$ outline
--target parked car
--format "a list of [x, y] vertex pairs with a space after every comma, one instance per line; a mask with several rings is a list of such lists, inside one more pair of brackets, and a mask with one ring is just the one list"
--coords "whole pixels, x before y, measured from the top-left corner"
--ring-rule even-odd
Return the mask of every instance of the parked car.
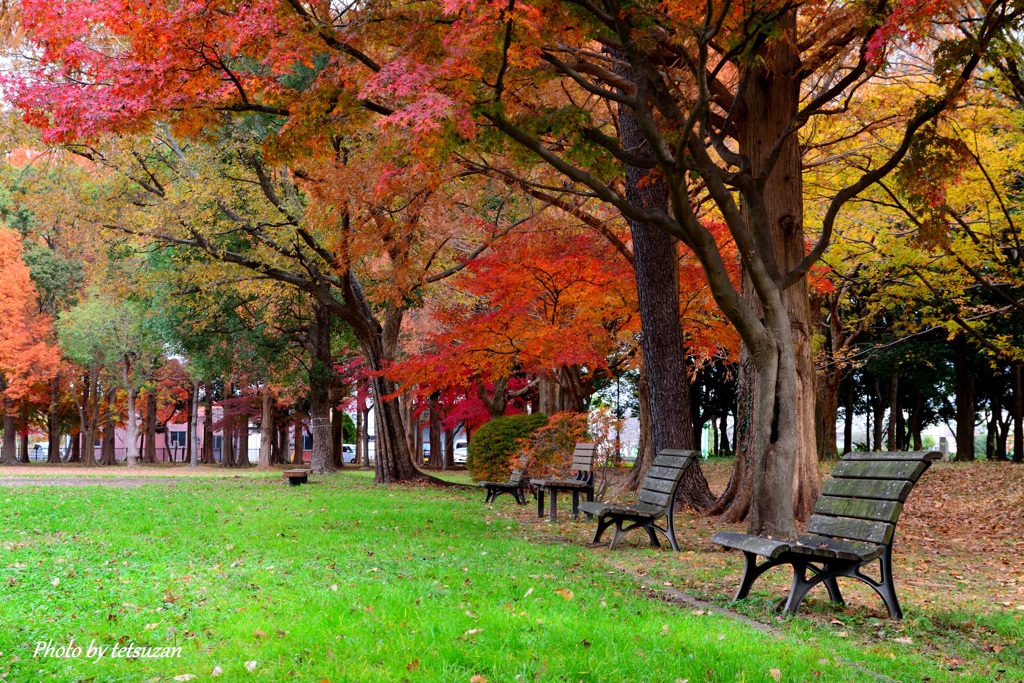
[[468, 441], [458, 441], [455, 443], [453, 455], [455, 464], [464, 464], [467, 462], [468, 452]]
[[342, 448], [343, 460], [346, 463], [355, 463], [356, 459], [356, 446], [353, 444], [342, 444]]

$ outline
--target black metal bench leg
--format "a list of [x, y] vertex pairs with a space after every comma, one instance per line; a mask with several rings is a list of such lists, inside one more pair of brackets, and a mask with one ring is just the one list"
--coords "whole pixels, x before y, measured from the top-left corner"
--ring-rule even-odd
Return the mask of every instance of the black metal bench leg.
[[807, 580], [807, 563], [804, 561], [792, 561], [793, 573], [793, 579], [789, 595], [783, 607], [785, 611], [791, 614], [796, 614], [798, 608], [803, 599], [811, 588], [819, 582], [813, 579]]
[[825, 579], [824, 583], [829, 594], [831, 602], [839, 604], [846, 604], [837, 582], [836, 578]]
[[572, 492], [572, 519], [578, 519], [579, 509], [579, 491], [575, 489]]
[[870, 584], [885, 602], [891, 618], [901, 620], [903, 616], [897, 597], [893, 579], [891, 547], [887, 547], [885, 552], [879, 559], [881, 566], [881, 582], [877, 586]]
[[537, 497], [537, 505], [538, 503], [537, 514], [538, 518], [544, 518], [544, 488], [538, 486], [536, 495]]
[[733, 601], [737, 601], [747, 597], [750, 589], [756, 580], [762, 574], [774, 565], [767, 561], [758, 567], [757, 562], [757, 554], [744, 551], [746, 562], [742, 578], [739, 587]]
[[610, 550], [614, 550], [617, 546], [621, 538], [624, 534], [622, 527], [622, 520], [615, 520], [615, 529], [613, 537], [609, 547]]
[[557, 512], [557, 489], [553, 488], [549, 491], [549, 522], [556, 522]]
[[680, 548], [676, 537], [674, 525], [674, 499], [673, 499], [668, 510], [666, 535], [671, 546], [674, 552], [680, 552]]
[[599, 543], [602, 536], [604, 532], [612, 522], [611, 522], [610, 518], [604, 517], [598, 519], [598, 524], [592, 543], [595, 544]]
[[[587, 502], [594, 502], [594, 492], [592, 488], [586, 490], [587, 496]], [[586, 516], [588, 521], [593, 519], [593, 515], [587, 511]]]
[[[839, 604], [845, 604], [844, 600], [836, 579], [835, 575], [819, 580], [826, 586], [831, 602]], [[836, 574], [837, 567], [832, 563], [824, 562], [820, 570], [813, 562], [808, 562], [807, 566], [808, 570], [812, 572], [814, 576], [822, 575]]]
[[656, 533], [656, 527], [652, 524], [643, 527], [648, 535], [650, 539], [650, 543], [652, 547], [660, 548], [661, 545]]

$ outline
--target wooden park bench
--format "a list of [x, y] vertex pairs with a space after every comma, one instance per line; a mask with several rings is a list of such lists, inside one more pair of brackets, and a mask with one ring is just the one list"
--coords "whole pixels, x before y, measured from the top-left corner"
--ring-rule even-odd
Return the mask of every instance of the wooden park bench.
[[[824, 485], [804, 535], [793, 542], [731, 532], [718, 532], [711, 542], [744, 552], [747, 562], [734, 600], [745, 598], [756, 579], [771, 567], [789, 563], [793, 568], [792, 587], [784, 605], [786, 611], [794, 614], [808, 591], [819, 583], [824, 583], [833, 602], [844, 603], [836, 577], [850, 577], [870, 585], [882, 598], [892, 619], [902, 618], [893, 580], [892, 549], [895, 527], [904, 503], [917, 481], [932, 462], [941, 458], [940, 452], [858, 452], [845, 455]], [[877, 560], [880, 564], [880, 581], [865, 575], [861, 569]], [[761, 565], [756, 564], [758, 555], [767, 558]]]
[[[661, 547], [656, 532], [661, 532], [666, 536], [673, 550], [679, 552], [679, 547], [674, 530], [674, 510], [676, 493], [684, 473], [701, 454], [697, 451], [663, 449], [655, 459], [641, 486], [636, 504], [632, 506], [619, 506], [606, 503], [584, 502], [580, 507], [584, 512], [597, 516], [598, 524], [593, 543], [598, 543], [605, 530], [614, 523], [615, 531], [609, 549], [615, 549], [622, 536], [633, 529], [644, 528], [647, 532], [652, 546]], [[668, 518], [665, 529], [656, 523], [663, 517]], [[633, 522], [624, 529], [623, 522]]]
[[283, 476], [288, 479], [290, 486], [297, 486], [304, 483], [308, 483], [308, 476], [311, 470], [305, 469], [292, 469], [284, 471]]
[[[531, 479], [530, 483], [536, 490], [538, 505], [538, 517], [544, 517], [544, 501], [545, 493], [550, 494], [550, 522], [556, 521], [557, 511], [556, 497], [559, 490], [571, 491], [573, 498], [572, 517], [577, 518], [579, 509], [579, 496], [581, 492], [587, 493], [587, 501], [593, 501], [594, 489], [594, 479], [593, 464], [597, 446], [593, 443], [577, 443], [574, 450], [571, 468], [574, 474], [571, 479]], [[592, 516], [588, 512], [588, 519]]]
[[525, 469], [529, 456], [524, 456], [519, 459], [518, 466], [512, 472], [508, 481], [504, 482], [480, 481], [477, 485], [487, 490], [485, 504], [494, 502], [498, 496], [504, 493], [512, 495], [519, 505], [526, 505], [525, 491], [526, 493]]

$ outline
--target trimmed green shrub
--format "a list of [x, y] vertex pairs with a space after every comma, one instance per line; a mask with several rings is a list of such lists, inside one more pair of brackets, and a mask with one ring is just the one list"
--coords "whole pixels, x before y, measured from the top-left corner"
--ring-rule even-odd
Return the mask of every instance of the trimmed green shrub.
[[530, 436], [534, 431], [547, 423], [548, 419], [545, 415], [538, 413], [503, 416], [492, 420], [478, 427], [474, 432], [468, 446], [467, 465], [469, 473], [474, 480], [504, 481], [510, 476], [513, 458], [521, 447], [517, 440]]

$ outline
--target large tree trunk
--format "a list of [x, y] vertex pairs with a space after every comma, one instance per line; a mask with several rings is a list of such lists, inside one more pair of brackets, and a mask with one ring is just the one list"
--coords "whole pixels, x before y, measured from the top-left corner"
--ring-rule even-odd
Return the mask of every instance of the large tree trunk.
[[830, 369], [818, 378], [816, 389], [817, 401], [816, 409], [817, 425], [817, 453], [822, 460], [834, 460], [838, 457], [837, 446], [837, 431], [839, 396], [840, 387], [842, 379], [842, 372], [838, 369]]
[[455, 467], [454, 454], [454, 447], [457, 429], [445, 430], [443, 438], [444, 457], [442, 470], [450, 470]]
[[203, 436], [203, 462], [206, 464], [216, 464], [216, 457], [214, 447], [214, 411], [212, 387], [212, 381], [205, 381]]
[[235, 467], [234, 429], [235, 416], [229, 414], [227, 405], [223, 406], [222, 429], [222, 447], [220, 467]]
[[29, 441], [28, 443], [29, 427], [27, 415], [23, 417], [20, 432], [20, 461], [24, 464], [30, 463], [29, 454]]
[[[647, 377], [653, 452], [657, 453], [666, 448], [696, 449], [691, 416], [689, 383], [685, 373], [686, 359], [680, 317], [678, 249], [675, 240], [655, 225], [629, 220], [635, 260], [635, 274], [641, 322], [641, 346]], [[665, 210], [669, 204], [664, 180], [641, 167], [627, 166], [625, 182], [626, 198], [633, 206]], [[685, 473], [677, 494], [677, 500], [698, 510], [707, 510], [716, 501], [696, 461]], [[644, 159], [654, 159], [653, 154], [643, 135], [635, 112], [627, 106], [619, 105], [619, 122], [622, 147], [630, 153]], [[646, 469], [635, 466], [637, 476], [646, 475]]]
[[271, 389], [264, 383], [262, 395], [261, 436], [260, 451], [258, 465], [261, 468], [270, 468], [272, 448], [275, 435], [273, 416], [273, 399]]
[[1014, 436], [1013, 443], [1013, 462], [1018, 463], [1024, 462], [1024, 394], [1022, 394], [1022, 363], [1013, 363], [1011, 370], [1011, 379], [1012, 401], [1011, 411], [1013, 423]]
[[442, 443], [441, 415], [438, 395], [435, 393], [430, 396], [428, 407], [429, 442], [430, 450], [430, 464], [433, 469], [446, 469], [445, 464], [445, 455], [443, 452]]
[[[740, 357], [737, 456], [731, 481], [712, 512], [721, 512], [724, 521], [737, 521], [749, 515], [749, 531], [775, 537], [790, 537], [796, 533], [793, 516], [806, 520], [821, 489], [815, 429], [815, 371], [812, 352], [813, 330], [806, 277], [777, 295], [769, 291], [764, 302], [754, 290], [752, 278], [744, 274], [744, 297], [755, 309], [762, 308], [768, 337], [758, 350], [750, 349], [746, 339]], [[796, 11], [791, 11], [779, 18], [778, 27], [785, 35], [764, 48], [763, 66], [750, 71], [739, 128], [740, 151], [747, 156], [755, 177], [762, 171], [773, 147], [797, 113], [800, 93], [799, 57], [795, 49]], [[763, 221], [772, 238], [765, 251], [769, 272], [785, 273], [806, 255], [803, 221], [801, 160], [798, 137], [789, 134], [765, 183], [756, 212], [747, 197], [742, 208], [750, 225]], [[779, 498], [791, 497], [791, 510], [785, 511]]]
[[60, 428], [59, 402], [60, 398], [60, 375], [56, 374], [51, 383], [51, 400], [50, 409], [48, 417], [48, 455], [47, 462], [57, 464], [61, 463], [60, 448], [60, 443], [61, 439]]
[[2, 450], [0, 450], [0, 462], [6, 465], [17, 464], [16, 447], [16, 418], [14, 412], [13, 401], [4, 400], [3, 433], [3, 439]]
[[973, 461], [975, 457], [974, 442], [975, 419], [974, 379], [967, 361], [968, 356], [966, 341], [962, 335], [954, 340], [956, 384], [955, 390], [956, 410], [956, 461]]
[[248, 467], [252, 464], [249, 458], [249, 449], [250, 423], [248, 411], [238, 417], [236, 421], [236, 427], [238, 446], [236, 453], [236, 463], [241, 467]]
[[183, 462], [188, 462], [191, 466], [195, 465], [192, 460], [195, 451], [193, 442], [196, 434], [195, 429], [195, 422], [193, 418], [196, 408], [196, 403], [198, 399], [198, 395], [197, 384], [194, 383], [189, 386], [189, 392], [186, 403], [187, 426], [186, 427], [186, 444], [183, 458]]
[[[369, 381], [374, 403], [376, 484], [385, 484], [429, 477], [413, 465], [402, 420], [400, 406], [397, 400], [383, 400], [393, 395], [395, 388], [392, 382], [383, 376], [389, 363], [395, 358], [404, 311], [399, 305], [388, 309], [382, 325], [367, 301], [360, 284], [352, 272], [348, 271], [342, 275], [343, 303], [331, 298], [324, 302], [332, 306], [334, 312], [352, 327], [370, 371], [376, 375]], [[347, 216], [342, 220], [347, 223]]]
[[330, 341], [331, 337], [331, 310], [324, 304], [317, 302], [314, 307], [315, 321], [312, 337], [313, 355], [309, 375], [310, 420], [312, 439], [311, 472], [316, 473], [331, 473], [335, 471], [332, 450], [333, 435], [331, 422], [330, 389], [333, 379], [334, 372]]
[[198, 428], [199, 381], [195, 381], [192, 385], [189, 424], [190, 424], [189, 451], [189, 465], [197, 468], [200, 460], [200, 450]]
[[154, 388], [147, 392], [146, 408], [145, 431], [145, 445], [143, 461], [147, 463], [156, 463], [156, 454], [157, 398]]
[[100, 464], [105, 466], [116, 465], [116, 423], [113, 408], [117, 392], [116, 387], [111, 386], [108, 390], [105, 396], [106, 408], [101, 441]]
[[332, 397], [331, 403], [332, 449], [332, 461], [336, 469], [344, 468], [345, 464], [344, 451], [344, 417], [345, 413], [337, 407], [337, 399]]

